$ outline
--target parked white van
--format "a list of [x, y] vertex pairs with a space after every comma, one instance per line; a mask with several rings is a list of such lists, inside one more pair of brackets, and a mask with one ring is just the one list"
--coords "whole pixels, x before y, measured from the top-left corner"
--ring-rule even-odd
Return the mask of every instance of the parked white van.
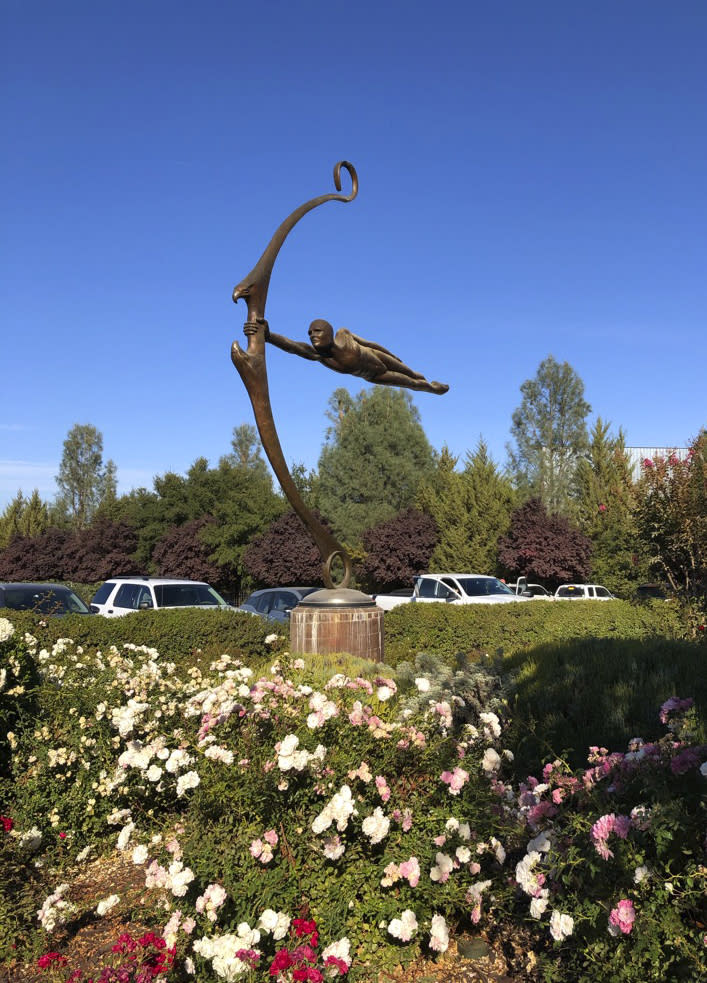
[[235, 610], [206, 582], [167, 578], [137, 577], [116, 577], [104, 583], [94, 594], [90, 606], [91, 612], [109, 617], [123, 616], [136, 611], [181, 607], [196, 607], [212, 609]]

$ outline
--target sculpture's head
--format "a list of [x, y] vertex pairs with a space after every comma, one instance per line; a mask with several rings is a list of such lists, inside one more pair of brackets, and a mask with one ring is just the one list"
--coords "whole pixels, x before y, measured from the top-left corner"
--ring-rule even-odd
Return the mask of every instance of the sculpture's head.
[[312, 345], [316, 351], [322, 353], [328, 351], [331, 347], [334, 337], [334, 333], [332, 325], [327, 321], [323, 319], [317, 319], [311, 322], [308, 331], [309, 338]]

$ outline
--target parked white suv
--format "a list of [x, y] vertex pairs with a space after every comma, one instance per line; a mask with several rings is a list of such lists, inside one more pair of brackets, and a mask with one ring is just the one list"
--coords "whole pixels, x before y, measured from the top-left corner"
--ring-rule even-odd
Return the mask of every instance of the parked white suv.
[[205, 582], [165, 578], [129, 577], [117, 577], [105, 582], [95, 593], [90, 604], [90, 611], [110, 617], [117, 617], [141, 610], [183, 607], [200, 607], [214, 609], [233, 609], [216, 591]]
[[477, 603], [526, 603], [530, 598], [516, 595], [496, 577], [476, 574], [428, 574], [415, 577], [413, 598], [413, 602], [444, 602], [461, 605]]
[[614, 595], [606, 588], [600, 585], [588, 584], [565, 584], [559, 586], [555, 592], [555, 600], [587, 599], [602, 600], [604, 601], [616, 599]]

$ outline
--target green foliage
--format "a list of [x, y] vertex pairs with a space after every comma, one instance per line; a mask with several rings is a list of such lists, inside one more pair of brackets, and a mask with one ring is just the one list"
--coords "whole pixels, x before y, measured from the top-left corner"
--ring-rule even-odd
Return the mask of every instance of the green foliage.
[[[484, 712], [494, 712], [500, 717], [507, 715], [509, 690], [501, 658], [490, 659], [486, 657], [475, 663], [461, 656], [451, 666], [438, 656], [420, 652], [413, 662], [401, 662], [395, 668], [395, 677], [405, 712], [420, 713], [432, 704], [447, 702], [450, 707], [452, 718], [457, 724], [473, 723]], [[425, 679], [429, 685], [420, 690], [419, 679]]]
[[17, 956], [31, 955], [33, 951], [31, 936], [36, 919], [37, 899], [41, 897], [44, 881], [42, 874], [31, 862], [31, 852], [15, 838], [6, 834], [0, 825], [0, 869], [2, 873], [0, 880], [0, 964]]
[[197, 458], [184, 477], [170, 472], [155, 478], [153, 493], [141, 489], [117, 500], [107, 513], [114, 521], [125, 521], [138, 531], [137, 560], [143, 573], [151, 572], [154, 549], [167, 533], [174, 537], [173, 529], [200, 520], [204, 523], [198, 530], [199, 548], [206, 547], [206, 557], [198, 556], [199, 561], [219, 566], [223, 579], [217, 580], [221, 587], [239, 592], [245, 572], [242, 565], [243, 552], [252, 538], [263, 530], [286, 509], [283, 499], [274, 492], [269, 472], [258, 464], [258, 455], [251, 452], [251, 458], [245, 460], [234, 455], [222, 457], [216, 468], [210, 468], [206, 458]]
[[550, 514], [572, 515], [574, 511], [573, 494], [576, 467], [579, 457], [585, 453], [588, 444], [586, 418], [592, 407], [584, 400], [584, 386], [581, 379], [567, 362], [559, 364], [551, 355], [542, 361], [534, 378], [526, 381], [521, 385], [522, 400], [520, 406], [513, 412], [511, 432], [516, 448], [509, 448], [510, 463], [520, 487], [530, 494], [540, 498]]
[[45, 532], [49, 524], [49, 513], [47, 504], [43, 502], [36, 488], [27, 500], [21, 490], [7, 506], [0, 517], [0, 550], [6, 548], [14, 537], [34, 537]]
[[262, 477], [269, 476], [268, 468], [261, 452], [262, 445], [256, 427], [251, 424], [244, 423], [234, 427], [231, 442], [233, 452], [220, 460], [233, 467], [253, 472]]
[[421, 482], [416, 498], [417, 507], [432, 516], [439, 528], [439, 541], [430, 560], [430, 569], [474, 569], [467, 555], [469, 544], [469, 516], [467, 486], [463, 476], [456, 469], [458, 459], [444, 446], [435, 461], [435, 468], [428, 477]]
[[456, 566], [451, 569], [467, 569], [492, 574], [498, 570], [498, 540], [509, 528], [515, 497], [510, 480], [499, 472], [495, 463], [489, 455], [486, 443], [480, 438], [473, 454], [467, 454], [463, 475], [467, 483], [469, 520], [469, 548], [470, 564], [463, 567]]
[[452, 661], [461, 653], [473, 658], [481, 654], [495, 654], [500, 648], [507, 655], [544, 643], [567, 641], [582, 638], [616, 638], [639, 639], [659, 635], [671, 638], [685, 638], [689, 633], [680, 607], [664, 602], [659, 605], [634, 605], [623, 601], [597, 602], [593, 601], [557, 602], [530, 601], [522, 604], [489, 605], [481, 604], [457, 605], [430, 603], [415, 603], [400, 605], [384, 615], [386, 660], [392, 665], [415, 657], [418, 652], [428, 652]]
[[[13, 617], [12, 622], [0, 615], [0, 780], [6, 776], [15, 740], [15, 732], [22, 719], [33, 713], [37, 687], [39, 680], [34, 660], [30, 656], [25, 645], [21, 641], [20, 629], [16, 624], [17, 619]], [[2, 797], [0, 793], [0, 811], [2, 811]]]
[[[14, 755], [12, 816], [21, 837], [35, 824], [41, 833], [33, 847], [58, 862], [64, 841], [68, 859], [99, 841], [142, 842], [152, 862], [147, 875], [171, 879], [188, 866], [185, 890], [166, 894], [166, 908], [197, 916], [196, 938], [237, 931], [246, 920], [254, 926], [266, 907], [314, 920], [327, 943], [347, 936], [356, 965], [351, 978], [358, 979], [367, 967], [388, 968], [417, 954], [429, 935], [432, 912], [452, 918], [463, 908], [468, 877], [459, 863], [454, 877], [430, 878], [442, 842], [471, 856], [470, 839], [492, 813], [494, 794], [478, 766], [484, 745], [464, 730], [466, 721], [481, 724], [475, 711], [498, 683], [475, 670], [456, 673], [447, 699], [457, 707], [467, 695], [465, 714], [453, 719], [450, 703], [418, 708], [409, 682], [398, 700], [393, 678], [333, 677], [319, 692], [307, 667], [284, 658], [260, 680], [228, 654], [204, 666], [179, 667], [152, 649], [139, 646], [113, 647], [94, 653], [64, 638], [48, 649], [29, 644], [43, 679], [37, 715], [22, 728]], [[416, 910], [420, 929], [412, 945], [401, 946], [385, 929], [406, 907]], [[217, 881], [228, 894], [214, 927], [195, 904], [197, 896]], [[430, 692], [443, 692], [450, 679], [446, 667], [428, 662]], [[420, 884], [409, 883], [396, 869], [407, 858], [415, 860]], [[208, 954], [197, 956], [197, 979], [213, 979]], [[345, 802], [351, 806], [325, 817], [336, 794]], [[489, 873], [499, 869], [494, 853], [479, 859]], [[460, 772], [460, 788], [450, 789], [451, 770]], [[495, 823], [494, 830], [504, 834], [513, 824]], [[267, 858], [260, 855], [265, 842], [272, 847]], [[180, 788], [181, 775], [196, 779]], [[267, 952], [270, 944], [265, 935], [259, 947]], [[180, 862], [173, 864], [177, 840]], [[462, 754], [465, 770], [456, 768]]]
[[609, 437], [609, 425], [598, 418], [592, 430], [588, 454], [578, 462], [576, 477], [579, 527], [592, 540], [592, 580], [602, 584], [618, 596], [631, 597], [637, 584], [647, 579], [648, 570], [639, 545], [635, 515], [636, 503], [636, 490], [622, 432], [616, 437]]
[[429, 513], [436, 520], [440, 533], [439, 541], [432, 556], [429, 570], [467, 570], [488, 573], [496, 572], [498, 566], [497, 545], [499, 537], [507, 531], [514, 502], [514, 493], [509, 479], [500, 474], [489, 454], [485, 443], [481, 437], [473, 454], [467, 454], [464, 469], [461, 473], [456, 470], [457, 459], [444, 447], [436, 462], [436, 468], [429, 478], [421, 484], [416, 500], [418, 507]]
[[344, 390], [336, 390], [331, 399], [331, 418], [333, 422], [319, 460], [318, 502], [322, 513], [331, 523], [336, 533], [347, 542], [356, 543], [365, 529], [392, 517], [412, 504], [421, 481], [431, 471], [433, 456], [413, 401], [407, 392], [386, 387], [377, 387], [360, 392], [354, 399]]
[[103, 500], [111, 501], [115, 498], [116, 486], [116, 469], [112, 461], [103, 462], [103, 436], [92, 424], [75, 424], [69, 432], [63, 446], [63, 453], [56, 482], [59, 490], [56, 505], [58, 511], [66, 517], [71, 526], [77, 529], [84, 529], [90, 522]]
[[214, 611], [186, 608], [136, 612], [119, 618], [92, 617], [75, 615], [40, 620], [29, 612], [13, 612], [12, 621], [19, 632], [28, 631], [38, 639], [41, 648], [49, 648], [61, 638], [69, 637], [91, 651], [108, 649], [111, 645], [146, 645], [158, 649], [165, 657], [179, 665], [189, 666], [218, 656], [227, 652], [249, 660], [261, 658], [263, 652], [273, 651], [263, 644], [265, 638], [274, 633], [286, 640], [288, 632], [286, 625], [277, 625], [275, 629], [263, 619], [245, 613], [230, 611]]
[[[663, 733], [654, 709], [675, 694], [690, 693], [702, 714], [702, 720], [707, 719], [707, 678], [701, 670], [707, 645], [649, 634], [640, 638], [594, 637], [541, 644], [504, 658], [504, 670], [513, 688], [511, 703], [512, 722], [508, 738], [514, 748], [518, 775], [522, 775], [539, 760], [543, 760], [555, 750], [560, 750], [575, 768], [586, 760], [586, 749], [593, 744], [615, 750], [625, 747], [633, 737], [639, 736], [645, 740], [657, 740]], [[695, 736], [699, 742], [707, 741], [705, 730]]]

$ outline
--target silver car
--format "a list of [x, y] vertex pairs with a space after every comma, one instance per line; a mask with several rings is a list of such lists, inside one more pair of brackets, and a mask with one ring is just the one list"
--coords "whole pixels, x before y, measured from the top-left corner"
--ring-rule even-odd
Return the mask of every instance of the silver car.
[[288, 622], [291, 610], [298, 605], [302, 599], [320, 588], [313, 586], [287, 586], [289, 587], [267, 588], [254, 591], [237, 610], [258, 615], [268, 620], [281, 623]]

